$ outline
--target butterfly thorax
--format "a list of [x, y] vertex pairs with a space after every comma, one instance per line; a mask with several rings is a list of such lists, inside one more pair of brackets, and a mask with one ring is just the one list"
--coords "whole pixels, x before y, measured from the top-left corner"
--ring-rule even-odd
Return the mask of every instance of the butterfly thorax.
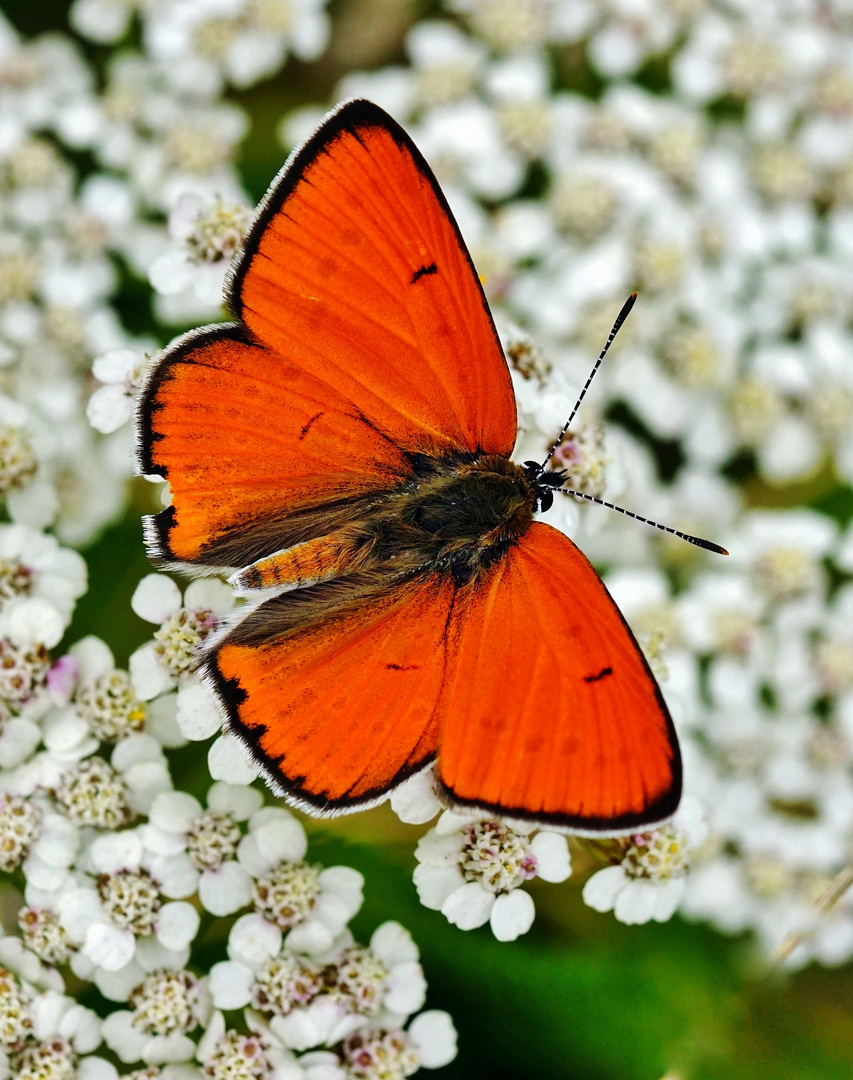
[[388, 507], [390, 514], [381, 523], [389, 542], [389, 556], [404, 548], [415, 563], [425, 568], [451, 572], [461, 585], [503, 556], [528, 529], [533, 520], [535, 492], [521, 468], [505, 457], [495, 455], [419, 459], [417, 477], [403, 487]]

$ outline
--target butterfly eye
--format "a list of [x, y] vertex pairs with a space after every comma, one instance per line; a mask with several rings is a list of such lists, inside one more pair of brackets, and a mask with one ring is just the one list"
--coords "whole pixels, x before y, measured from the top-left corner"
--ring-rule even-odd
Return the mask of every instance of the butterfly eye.
[[537, 511], [542, 512], [547, 511], [553, 505], [553, 491], [549, 488], [543, 488], [538, 498], [537, 503]]

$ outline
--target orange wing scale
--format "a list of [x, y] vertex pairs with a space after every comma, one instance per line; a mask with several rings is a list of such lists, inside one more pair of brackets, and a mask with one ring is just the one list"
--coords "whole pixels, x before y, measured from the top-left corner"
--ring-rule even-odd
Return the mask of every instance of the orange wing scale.
[[479, 806], [505, 815], [540, 820], [582, 832], [618, 831], [670, 817], [678, 803], [681, 787], [681, 765], [674, 728], [655, 681], [627, 625], [597, 574], [576, 546], [556, 529], [535, 522], [519, 544], [455, 610], [451, 635], [453, 658], [449, 665], [439, 757], [439, 778], [451, 802]]
[[458, 449], [510, 455], [516, 438], [515, 403], [509, 373], [476, 272], [444, 198], [428, 166], [405, 131], [370, 102], [356, 101], [333, 114], [288, 164], [272, 188], [252, 230], [231, 284], [230, 304], [258, 339], [333, 386], [354, 403], [369, 421], [405, 449], [437, 455]]
[[[434, 578], [410, 582], [372, 603], [300, 632], [279, 643], [256, 647], [224, 643], [206, 663], [207, 675], [230, 713], [230, 726], [254, 751], [275, 788], [316, 812], [353, 809], [382, 799], [389, 789], [430, 762], [437, 750], [439, 725], [438, 704], [446, 665], [446, 630], [455, 592], [450, 580]], [[267, 602], [271, 605], [288, 603], [287, 595]]]

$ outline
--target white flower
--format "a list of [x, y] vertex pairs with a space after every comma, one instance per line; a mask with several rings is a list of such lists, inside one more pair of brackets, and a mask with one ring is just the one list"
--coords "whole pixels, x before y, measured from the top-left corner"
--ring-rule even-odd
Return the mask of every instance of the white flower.
[[584, 887], [583, 898], [588, 905], [598, 911], [614, 910], [617, 919], [625, 923], [645, 923], [652, 919], [661, 922], [667, 921], [677, 908], [685, 892], [685, 877], [689, 864], [689, 852], [703, 843], [709, 831], [700, 803], [688, 796], [684, 798], [671, 824], [660, 826], [649, 832], [638, 833], [622, 842], [625, 849], [620, 863], [598, 871], [590, 877]]
[[[245, 1016], [251, 1033], [242, 1034], [233, 1029], [227, 1029], [223, 1015], [219, 1010], [215, 1010], [197, 1047], [196, 1056], [205, 1069], [206, 1074], [217, 1080], [233, 1075], [259, 1075], [272, 1080], [311, 1080], [310, 1072], [304, 1072], [293, 1053], [280, 1042], [259, 1016], [250, 1012]], [[340, 1070], [337, 1075], [324, 1077], [317, 1080], [346, 1080]]]
[[[15, 612], [14, 620], [10, 619], [7, 634], [14, 641], [13, 621], [21, 625], [20, 635], [26, 625], [34, 630], [43, 623], [47, 626], [47, 616], [36, 611], [36, 602], [54, 607], [61, 620], [60, 626], [63, 631], [70, 620], [75, 601], [85, 592], [87, 575], [85, 562], [77, 552], [61, 547], [55, 538], [22, 525], [0, 526], [0, 602], [4, 616]], [[56, 645], [55, 633], [50, 631], [47, 636], [33, 637], [32, 631], [26, 635], [31, 640], [40, 640], [49, 647]]]
[[177, 716], [178, 726], [185, 737], [192, 740], [207, 739], [219, 729], [221, 722], [217, 706], [212, 696], [194, 674], [198, 648], [224, 615], [233, 608], [234, 596], [230, 587], [215, 579], [198, 579], [188, 586], [183, 597], [173, 580], [162, 574], [151, 574], [142, 580], [134, 593], [131, 603], [136, 614], [150, 622], [160, 624], [153, 641], [138, 648], [130, 658], [130, 670], [135, 692], [142, 701], [150, 701], [178, 685]]
[[277, 807], [265, 807], [254, 814], [249, 823], [249, 832], [240, 843], [237, 855], [240, 865], [255, 879], [253, 900], [256, 911], [287, 933], [286, 944], [292, 951], [316, 954], [328, 951], [337, 937], [360, 908], [362, 901], [363, 878], [357, 871], [345, 866], [330, 867], [323, 870], [303, 862], [307, 847], [304, 830], [297, 820], [285, 810]]
[[409, 934], [399, 923], [388, 922], [373, 933], [369, 949], [354, 943], [347, 934], [332, 954], [323, 958], [322, 966], [284, 955], [275, 957], [256, 972], [252, 988], [252, 1006], [260, 1011], [273, 1014], [269, 1027], [293, 1050], [303, 1050], [323, 1045], [332, 1046], [359, 1029], [378, 1026], [401, 1026], [410, 1014], [423, 1005], [426, 986], [416, 947]]
[[[128, 672], [116, 669], [111, 650], [104, 642], [92, 635], [76, 643], [59, 663], [63, 665], [62, 675], [69, 674], [69, 684], [60, 689], [60, 677], [47, 680], [55, 699], [67, 703], [73, 696], [73, 713], [76, 719], [82, 719], [95, 737], [104, 742], [115, 743], [147, 726], [146, 709], [133, 692]], [[70, 718], [72, 709], [64, 713]]]
[[64, 890], [57, 903], [60, 920], [70, 940], [79, 947], [79, 957], [75, 957], [75, 969], [88, 978], [92, 978], [96, 968], [111, 973], [120, 972], [134, 961], [137, 951], [137, 939], [153, 938], [168, 954], [181, 954], [189, 947], [198, 929], [200, 917], [192, 905], [182, 900], [165, 903], [157, 881], [144, 863], [145, 850], [137, 830], [127, 830], [117, 833], [103, 835], [94, 840], [87, 852], [87, 860], [93, 872], [99, 875], [94, 883], [79, 883]]
[[149, 280], [157, 292], [168, 296], [191, 288], [202, 302], [216, 308], [222, 304], [224, 279], [233, 255], [240, 247], [250, 221], [250, 209], [242, 203], [227, 204], [218, 195], [208, 202], [194, 194], [185, 194], [176, 202], [169, 216], [169, 234], [178, 245], [158, 257], [151, 265], [148, 272]]
[[149, 355], [132, 348], [120, 348], [95, 359], [92, 369], [93, 376], [104, 385], [94, 392], [88, 402], [86, 411], [89, 422], [97, 431], [106, 434], [118, 430], [131, 418], [134, 398], [150, 362]]
[[565, 836], [524, 823], [506, 823], [480, 815], [467, 815], [446, 810], [435, 827], [421, 839], [415, 854], [419, 862], [414, 878], [420, 899], [425, 906], [442, 912], [449, 921], [463, 929], [472, 929], [489, 922], [496, 939], [510, 942], [530, 929], [535, 913], [532, 897], [518, 886], [537, 876], [547, 881], [564, 881], [572, 873]]
[[232, 914], [250, 903], [252, 896], [252, 877], [235, 857], [242, 835], [239, 825], [259, 810], [262, 804], [262, 795], [254, 789], [218, 782], [208, 791], [208, 810], [204, 811], [200, 803], [189, 794], [177, 791], [163, 793], [157, 796], [149, 812], [149, 823], [141, 827], [140, 834], [150, 855], [146, 861], [160, 883], [164, 895], [175, 898], [186, 897], [196, 892], [204, 908], [217, 916]]
[[187, 970], [163, 969], [151, 971], [133, 991], [130, 998], [131, 1010], [115, 1010], [103, 1023], [104, 1042], [125, 1062], [141, 1061], [153, 1065], [188, 1061], [195, 1055], [196, 1045], [187, 1034], [208, 1020], [210, 1013], [210, 998], [204, 983]]

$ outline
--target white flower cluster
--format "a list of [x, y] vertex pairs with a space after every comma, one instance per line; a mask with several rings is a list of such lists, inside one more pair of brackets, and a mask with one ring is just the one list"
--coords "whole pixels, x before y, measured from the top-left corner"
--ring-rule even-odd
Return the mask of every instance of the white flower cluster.
[[[173, 786], [164, 749], [182, 742], [174, 711], [140, 701], [133, 674], [117, 669], [104, 642], [88, 637], [53, 662], [43, 641], [33, 637], [24, 648], [0, 639], [3, 662], [0, 798], [0, 870], [21, 875], [23, 898], [17, 933], [0, 939], [0, 1076], [114, 1080], [116, 1068], [92, 1052], [103, 1042], [122, 1062], [150, 1066], [181, 1063], [185, 1080], [267, 1077], [312, 1080], [382, 1080], [445, 1064], [455, 1056], [455, 1031], [447, 1013], [422, 1010], [426, 988], [416, 945], [397, 922], [381, 925], [366, 948], [355, 941], [347, 926], [361, 906], [363, 878], [348, 866], [324, 868], [306, 861], [307, 841], [302, 825], [285, 809], [263, 806], [262, 792], [241, 783], [214, 782], [205, 804]], [[102, 1020], [64, 996], [63, 969], [92, 984], [117, 1007]], [[192, 953], [201, 933], [215, 933], [230, 957], [200, 975]], [[180, 623], [174, 612], [165, 657], [175, 672]], [[50, 624], [31, 615], [22, 624], [33, 628]]]
[[[586, 900], [628, 922], [668, 918], [676, 908], [735, 933], [751, 927], [770, 951], [792, 933], [802, 938], [789, 963], [839, 963], [853, 956], [853, 901], [848, 893], [818, 919], [815, 906], [853, 851], [853, 538], [828, 511], [849, 504], [853, 473], [853, 27], [844, 4], [587, 3], [582, 0], [448, 0], [445, 19], [417, 23], [406, 37], [407, 64], [346, 77], [338, 94], [371, 97], [405, 124], [441, 181], [482, 275], [510, 360], [520, 412], [519, 460], [539, 457], [557, 435], [625, 296], [638, 289], [639, 301], [593, 386], [577, 427], [557, 453], [575, 488], [622, 501], [647, 516], [723, 543], [733, 554], [725, 561], [566, 497], [545, 516], [575, 537], [593, 560], [610, 568], [606, 579], [663, 686], [685, 748], [685, 790], [707, 807], [707, 824], [690, 800], [672, 825], [598, 846], [609, 867], [588, 881]], [[420, 896], [463, 926], [491, 920], [498, 937], [524, 925], [520, 904], [505, 924], [513, 886], [461, 909], [455, 888], [474, 889], [460, 847], [481, 842], [442, 822], [418, 848]], [[489, 825], [509, 882], [524, 863], [526, 835], [510, 822]], [[305, 136], [320, 110], [302, 109], [282, 122], [282, 141], [289, 147]], [[820, 499], [838, 483], [842, 495], [823, 512], [797, 503]]]

